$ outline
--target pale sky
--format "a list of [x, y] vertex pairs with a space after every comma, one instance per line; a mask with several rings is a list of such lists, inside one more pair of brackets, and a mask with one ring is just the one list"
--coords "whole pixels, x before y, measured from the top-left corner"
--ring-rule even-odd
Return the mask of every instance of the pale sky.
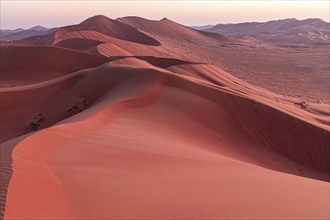
[[308, 18], [320, 18], [329, 22], [330, 6], [329, 0], [319, 1], [314, 0], [304, 1], [260, 1], [201, 1], [105, 1], [81, 1], [77, 0], [73, 1], [62, 1], [48, 0], [30, 1], [22, 0], [18, 1], [10, 0], [0, 0], [1, 4], [1, 29], [29, 28], [33, 26], [40, 25], [48, 27], [55, 27], [76, 24], [94, 15], [102, 14], [114, 19], [114, 18], [126, 16], [138, 16], [150, 19], [158, 20], [164, 17], [185, 25], [201, 25], [223, 23], [232, 23], [258, 21], [265, 21], [289, 18], [305, 19]]

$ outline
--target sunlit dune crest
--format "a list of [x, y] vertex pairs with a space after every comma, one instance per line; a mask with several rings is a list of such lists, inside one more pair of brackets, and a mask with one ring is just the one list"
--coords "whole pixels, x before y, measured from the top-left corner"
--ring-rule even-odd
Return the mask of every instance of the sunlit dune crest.
[[329, 34], [314, 23], [299, 29], [295, 20], [285, 24], [286, 33], [280, 23], [263, 23], [255, 33], [245, 26], [214, 26], [207, 30], [199, 30], [179, 24], [169, 19], [153, 20], [133, 16], [110, 19], [102, 14], [87, 19], [78, 24], [52, 29], [40, 29], [40, 35], [35, 35], [35, 31], [25, 32], [19, 37], [19, 32], [8, 34], [1, 44], [0, 124], [1, 128], [1, 216], [5, 219], [329, 219], [330, 134], [328, 85], [324, 79], [328, 79], [327, 51]]

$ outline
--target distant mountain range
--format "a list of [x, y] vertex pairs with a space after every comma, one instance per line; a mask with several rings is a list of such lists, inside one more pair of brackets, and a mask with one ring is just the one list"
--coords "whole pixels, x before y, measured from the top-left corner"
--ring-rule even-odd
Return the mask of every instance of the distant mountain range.
[[0, 40], [12, 41], [13, 40], [19, 40], [35, 36], [41, 36], [49, 34], [57, 30], [59, 28], [51, 28], [51, 29], [41, 26], [36, 26], [29, 29], [24, 29], [20, 28], [12, 30], [0, 30]]
[[192, 27], [198, 30], [201, 30], [209, 32], [217, 33], [228, 36], [232, 36], [236, 35], [243, 36], [249, 36], [253, 38], [283, 46], [287, 45], [298, 44], [305, 44], [306, 42], [313, 43], [324, 43], [328, 44], [330, 39], [329, 35], [330, 28], [330, 24], [320, 19], [313, 18], [309, 19], [302, 20], [298, 20], [294, 18], [289, 19], [276, 20], [265, 22], [249, 22], [233, 24], [222, 24]]
[[322, 30], [325, 31], [329, 31], [329, 23], [324, 21], [320, 19], [312, 19], [298, 20], [294, 18], [289, 19], [276, 20], [265, 22], [250, 22], [231, 24], [223, 24], [200, 26], [196, 26], [192, 28], [198, 29], [202, 29], [206, 31], [220, 33], [226, 35], [254, 35], [262, 33], [269, 33], [289, 31], [318, 31]]
[[191, 28], [198, 30], [205, 30], [213, 27], [216, 25], [205, 25], [203, 26], [191, 26]]

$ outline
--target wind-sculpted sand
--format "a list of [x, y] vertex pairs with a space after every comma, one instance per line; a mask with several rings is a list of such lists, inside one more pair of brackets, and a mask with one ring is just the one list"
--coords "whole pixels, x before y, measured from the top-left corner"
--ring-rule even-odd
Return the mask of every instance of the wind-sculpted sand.
[[[161, 46], [152, 44], [154, 39], [165, 42], [154, 36], [161, 34], [157, 26], [150, 25], [148, 30], [134, 29], [142, 34], [136, 40], [120, 35], [133, 28], [126, 20], [125, 31], [116, 33], [105, 26], [91, 29], [95, 37], [62, 33], [63, 40], [58, 40], [55, 46], [3, 46], [1, 49], [5, 64], [1, 69], [1, 78], [5, 80], [0, 90], [1, 98], [1, 210], [4, 219], [329, 219], [329, 174], [330, 168], [329, 149], [329, 105], [303, 101], [299, 99], [280, 95], [237, 78], [217, 66], [179, 59]], [[26, 56], [16, 68], [13, 58], [30, 52], [36, 56]], [[210, 36], [191, 30], [187, 35], [209, 38]], [[146, 31], [154, 31], [155, 35], [148, 36]], [[133, 52], [138, 48], [144, 49], [139, 53]], [[212, 35], [212, 40], [220, 40]], [[43, 69], [39, 73], [34, 68]], [[103, 34], [107, 40], [101, 39]]]

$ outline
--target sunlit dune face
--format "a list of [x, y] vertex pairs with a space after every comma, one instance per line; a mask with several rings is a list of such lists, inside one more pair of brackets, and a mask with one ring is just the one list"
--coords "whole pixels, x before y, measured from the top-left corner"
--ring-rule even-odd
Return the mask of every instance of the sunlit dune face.
[[87, 17], [97, 14], [103, 14], [113, 18], [125, 16], [139, 16], [151, 19], [159, 19], [166, 17], [186, 25], [197, 25], [223, 23], [233, 23], [251, 21], [265, 21], [277, 19], [290, 18], [304, 19], [307, 18], [320, 18], [329, 22], [329, 1], [140, 1], [39, 1], [1, 1], [1, 29], [9, 29], [21, 27], [26, 28], [36, 25], [42, 25], [50, 27], [59, 26], [80, 22]]
[[[127, 2], [110, 0], [90, 1], [1, 1], [1, 28], [27, 28], [37, 25], [60, 28], [35, 27], [27, 30], [1, 30], [0, 47], [0, 219], [274, 219], [329, 219], [330, 150], [329, 145], [330, 128], [329, 23], [316, 19], [304, 19], [323, 15], [322, 10], [328, 10], [324, 2], [295, 2], [183, 1]], [[183, 25], [192, 25], [271, 20], [272, 22], [217, 25], [209, 27], [188, 27]]]

